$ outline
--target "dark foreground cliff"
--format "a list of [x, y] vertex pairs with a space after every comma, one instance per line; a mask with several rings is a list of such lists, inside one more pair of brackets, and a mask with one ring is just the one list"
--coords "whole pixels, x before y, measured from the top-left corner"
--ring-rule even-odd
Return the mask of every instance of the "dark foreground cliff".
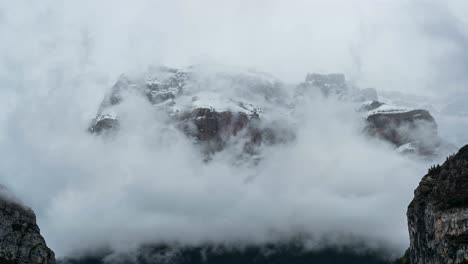
[[407, 214], [410, 237], [410, 247], [409, 258], [412, 264], [439, 264], [446, 263], [457, 264], [468, 263], [468, 145], [459, 150], [458, 154], [449, 157], [442, 166], [437, 165], [431, 168], [426, 176], [424, 176], [415, 192], [415, 197], [409, 206]]
[[45, 241], [41, 235], [40, 230], [36, 223], [36, 217], [34, 213], [31, 209], [25, 207], [18, 202], [14, 201], [0, 187], [0, 264], [55, 264], [55, 259], [54, 254], [47, 246]]

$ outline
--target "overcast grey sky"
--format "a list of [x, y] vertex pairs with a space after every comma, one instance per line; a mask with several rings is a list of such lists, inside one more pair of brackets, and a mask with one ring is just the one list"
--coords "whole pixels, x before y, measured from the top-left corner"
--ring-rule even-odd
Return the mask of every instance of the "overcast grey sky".
[[[387, 90], [399, 90], [410, 93], [425, 92], [439, 93], [443, 81], [445, 91], [460, 91], [459, 82], [465, 80], [466, 58], [467, 20], [464, 15], [467, 5], [464, 1], [338, 1], [299, 1], [262, 0], [218, 1], [213, 0], [191, 1], [159, 1], [137, 0], [130, 4], [126, 1], [86, 1], [64, 3], [50, 0], [39, 2], [20, 0], [14, 3], [3, 1], [0, 17], [2, 32], [8, 36], [2, 43], [3, 57], [12, 63], [31, 59], [38, 63], [86, 62], [96, 66], [106, 68], [108, 72], [124, 72], [129, 68], [144, 67], [148, 64], [158, 62], [163, 64], [184, 65], [202, 61], [217, 61], [227, 64], [241, 65], [259, 68], [285, 79], [298, 81], [309, 71], [338, 71], [347, 73], [350, 79]], [[121, 58], [121, 62], [115, 62], [116, 57]]]

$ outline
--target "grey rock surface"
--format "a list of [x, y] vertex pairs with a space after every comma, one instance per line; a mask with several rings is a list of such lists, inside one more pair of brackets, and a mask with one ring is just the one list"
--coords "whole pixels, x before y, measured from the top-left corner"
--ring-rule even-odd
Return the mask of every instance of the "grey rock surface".
[[55, 264], [55, 258], [54, 253], [48, 248], [44, 239], [40, 234], [40, 230], [36, 223], [36, 216], [32, 210], [22, 205], [9, 194], [8, 194], [3, 187], [0, 190], [0, 264]]
[[426, 176], [424, 176], [415, 192], [415, 196], [408, 208], [407, 214], [410, 238], [410, 249], [409, 256], [411, 264], [441, 264], [445, 263], [456, 264], [468, 263], [468, 145], [459, 150], [458, 154], [449, 157], [442, 166], [437, 165], [431, 168]]
[[438, 134], [437, 124], [432, 116], [427, 110], [416, 109], [402, 112], [378, 112], [370, 114], [366, 119], [368, 133], [383, 139], [393, 144], [398, 147], [408, 144], [412, 144], [415, 149], [419, 154], [426, 155], [432, 155], [436, 153], [437, 148], [441, 143]]

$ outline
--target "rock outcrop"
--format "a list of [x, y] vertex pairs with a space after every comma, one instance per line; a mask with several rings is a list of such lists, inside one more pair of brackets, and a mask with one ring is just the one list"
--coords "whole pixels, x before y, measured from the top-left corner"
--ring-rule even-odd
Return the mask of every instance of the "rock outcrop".
[[[438, 133], [437, 125], [434, 118], [427, 110], [419, 109], [402, 109], [389, 106], [380, 102], [374, 101], [366, 106], [372, 109], [368, 113], [366, 119], [367, 124], [366, 129], [369, 134], [383, 139], [395, 145], [400, 152], [415, 152], [422, 155], [436, 155], [438, 147], [442, 144], [442, 140], [439, 138]], [[376, 106], [376, 108], [371, 108]]]
[[410, 237], [410, 248], [409, 257], [412, 264], [447, 264], [445, 263], [457, 264], [468, 263], [468, 145], [459, 150], [458, 154], [449, 157], [442, 166], [438, 165], [431, 168], [426, 176], [424, 176], [415, 192], [415, 196], [408, 208], [407, 214]]
[[36, 223], [36, 218], [34, 212], [30, 209], [22, 205], [7, 193], [4, 188], [0, 188], [0, 263], [5, 264], [55, 264], [55, 255], [47, 246], [45, 241], [41, 235], [40, 230]]
[[398, 152], [405, 154], [415, 154], [428, 157], [444, 155], [455, 151], [450, 145], [442, 140], [439, 136], [436, 122], [432, 115], [427, 110], [421, 109], [413, 109], [405, 107], [401, 107], [378, 101], [378, 95], [375, 89], [370, 88], [366, 89], [360, 89], [347, 82], [344, 74], [321, 74], [311, 73], [306, 76], [306, 80], [298, 86], [297, 94], [306, 94], [310, 91], [319, 91], [324, 97], [335, 97], [342, 101], [362, 103], [357, 110], [365, 114], [366, 132], [372, 136], [380, 138], [393, 144]]

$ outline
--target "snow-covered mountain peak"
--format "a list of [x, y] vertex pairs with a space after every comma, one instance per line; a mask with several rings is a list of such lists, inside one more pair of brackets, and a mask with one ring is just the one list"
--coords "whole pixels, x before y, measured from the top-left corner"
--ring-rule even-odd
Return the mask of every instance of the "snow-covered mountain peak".
[[344, 74], [308, 74], [304, 82], [295, 86], [286, 84], [265, 73], [237, 68], [204, 66], [197, 65], [181, 69], [162, 67], [152, 67], [143, 75], [130, 77], [122, 74], [105, 98], [96, 117], [90, 127], [90, 131], [98, 134], [119, 128], [119, 105], [125, 100], [126, 94], [131, 93], [143, 98], [157, 111], [166, 113], [185, 134], [199, 142], [209, 142], [209, 152], [222, 150], [232, 136], [237, 136], [239, 132], [247, 138], [246, 148], [251, 154], [257, 151], [252, 147], [265, 143], [269, 144], [293, 140], [296, 132], [293, 124], [300, 121], [302, 115], [296, 106], [310, 103], [305, 98], [318, 97], [334, 97], [340, 102], [355, 104], [358, 111], [363, 113], [363, 120], [366, 132], [394, 144], [395, 148], [405, 153], [414, 152], [425, 155], [434, 155], [445, 143], [438, 137], [436, 121], [427, 110], [415, 109], [378, 101], [376, 89], [361, 89], [347, 82]]

